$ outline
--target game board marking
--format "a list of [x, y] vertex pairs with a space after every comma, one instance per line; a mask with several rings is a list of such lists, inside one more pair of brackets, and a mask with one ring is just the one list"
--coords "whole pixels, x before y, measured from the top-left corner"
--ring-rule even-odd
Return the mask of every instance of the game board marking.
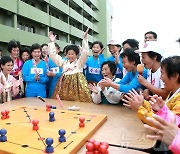
[[30, 147], [27, 145], [22, 145], [23, 149], [24, 148]]
[[40, 149], [32, 147], [29, 146], [27, 144], [26, 146], [16, 143], [9, 141], [6, 142], [13, 144], [18, 145], [24, 148], [27, 148], [27, 145], [29, 149], [30, 148], [32, 149], [41, 150], [42, 152], [42, 149]]
[[[71, 115], [75, 115], [70, 118], [67, 118], [57, 119], [55, 120], [61, 121], [61, 120], [63, 121], [69, 119], [76, 119], [82, 117], [80, 116], [84, 116], [85, 119], [88, 119], [84, 122], [85, 124], [89, 122], [94, 118], [98, 116], [93, 115], [92, 117], [89, 113], [75, 113], [74, 111], [70, 111], [60, 112], [57, 110], [52, 110], [57, 113], [58, 113], [57, 115], [61, 117], [62, 114], [63, 116], [65, 112], [66, 116], [70, 117]], [[13, 111], [18, 111], [20, 110], [22, 115], [23, 110], [26, 116], [28, 120], [29, 118], [29, 122], [20, 122], [12, 123], [11, 121], [8, 123], [3, 123], [7, 125], [14, 124], [29, 123], [29, 125], [32, 120], [33, 120], [35, 116], [34, 117], [34, 113], [36, 113], [36, 111], [33, 112], [33, 110], [36, 110], [45, 111], [45, 110], [41, 108], [25, 107], [23, 107], [19, 108]], [[38, 136], [37, 140], [42, 141], [42, 142], [46, 148], [46, 146], [44, 140], [46, 138], [41, 137], [41, 131], [36, 131], [38, 135]], [[30, 146], [25, 144], [23, 145], [14, 143], [14, 144], [19, 145], [24, 148], [30, 148], [32, 149], [43, 150], [41, 149], [43, 148], [39, 149], [39, 147], [35, 148], [31, 147], [28, 147]], [[64, 149], [65, 149], [74, 142], [76, 142], [71, 139], [71, 140], [67, 142], [66, 141], [67, 145], [62, 147]], [[77, 130], [69, 133], [71, 134], [66, 138], [70, 139], [70, 136], [73, 136], [71, 135], [78, 133], [76, 132], [77, 131], [81, 129], [78, 126], [77, 129], [75, 128]], [[43, 122], [48, 122], [48, 120], [44, 120], [46, 121], [40, 121]], [[56, 146], [57, 148], [61, 143], [61, 142]], [[24, 117], [25, 119], [22, 121], [27, 121], [26, 118]], [[12, 141], [11, 143], [13, 143]]]
[[[75, 131], [71, 132], [71, 134], [65, 138], [67, 139], [74, 134], [76, 134], [77, 131], [81, 129], [81, 128], [78, 127]], [[90, 120], [88, 120], [84, 123], [87, 123], [91, 121], [91, 119], [95, 118], [91, 116]], [[54, 148], [58, 147], [61, 143], [61, 142], [57, 144]], [[73, 142], [72, 140], [71, 142]]]
[[[27, 110], [25, 110], [25, 108], [23, 108], [24, 109], [24, 111], [26, 113], [27, 116], [26, 117], [28, 117], [29, 120], [30, 120], [30, 123], [32, 120], [29, 114], [29, 115]], [[36, 131], [39, 137], [39, 138], [42, 138], [38, 131]], [[39, 140], [42, 141], [42, 142], [46, 148], [46, 145], [43, 140]], [[25, 111], [26, 111], [26, 112]]]
[[[29, 115], [25, 117], [29, 117], [27, 118], [30, 119], [30, 121], [26, 122], [15, 122], [3, 123], [7, 125], [13, 124], [12, 125], [16, 124], [20, 124], [32, 122], [31, 121], [31, 119]], [[74, 117], [72, 118], [66, 118], [60, 119], [62, 118], [56, 118], [56, 121], [64, 121], [65, 120], [76, 119], [80, 117]], [[40, 121], [41, 123], [50, 121], [48, 120], [44, 120]], [[92, 118], [87, 120], [85, 120], [89, 122], [89, 120], [90, 122]], [[86, 115], [85, 114], [85, 116], [86, 116]], [[93, 116], [93, 118], [94, 118], [94, 117]], [[3, 124], [2, 123], [2, 125], [3, 125]]]
[[31, 120], [30, 115], [28, 115], [27, 111], [24, 109], [26, 108], [23, 109], [26, 114], [26, 116], [29, 120], [30, 122]]
[[[40, 138], [44, 138], [42, 137], [41, 136], [38, 131], [36, 131], [39, 137]], [[39, 140], [41, 141], [42, 141], [42, 142], [46, 148], [46, 143], [45, 145], [44, 140]]]
[[65, 149], [71, 144], [74, 142], [72, 140], [71, 142], [67, 144], [64, 148]]

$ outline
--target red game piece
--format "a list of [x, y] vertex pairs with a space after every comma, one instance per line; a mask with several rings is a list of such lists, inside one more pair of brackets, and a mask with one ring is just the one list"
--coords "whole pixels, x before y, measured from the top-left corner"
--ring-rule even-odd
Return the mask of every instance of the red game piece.
[[87, 152], [92, 151], [94, 150], [94, 144], [89, 142], [86, 144], [86, 149], [89, 151]]
[[51, 111], [51, 105], [50, 104], [46, 104], [46, 111]]
[[85, 127], [85, 124], [83, 123], [79, 123], [79, 127]]
[[7, 118], [11, 117], [9, 115], [9, 110], [5, 110], [6, 114], [6, 118]]
[[79, 122], [79, 127], [84, 127], [86, 125], [84, 124], [85, 118], [84, 117], [80, 117], [79, 119], [80, 123]]
[[2, 114], [1, 118], [2, 120], [6, 119], [6, 111], [4, 110], [5, 111], [1, 111], [1, 116]]
[[95, 140], [94, 139], [90, 139], [87, 141], [94, 144]]
[[36, 132], [39, 128], [38, 123], [40, 122], [37, 120], [33, 120], [32, 122], [33, 126], [33, 130], [36, 130]]
[[97, 150], [94, 150], [94, 154], [99, 154], [101, 153]]
[[107, 152], [107, 147], [106, 146], [101, 144], [98, 150], [100, 152], [103, 154], [106, 154]]
[[101, 145], [105, 145], [107, 149], [109, 148], [109, 144], [106, 142], [102, 142]]
[[97, 141], [95, 141], [94, 144], [94, 148], [97, 150], [99, 147], [101, 143]]

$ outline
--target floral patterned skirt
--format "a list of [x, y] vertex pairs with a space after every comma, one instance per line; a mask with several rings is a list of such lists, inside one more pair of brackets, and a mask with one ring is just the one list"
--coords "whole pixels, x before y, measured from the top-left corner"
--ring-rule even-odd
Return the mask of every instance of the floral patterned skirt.
[[70, 75], [64, 75], [62, 79], [60, 77], [56, 85], [55, 91], [54, 92], [52, 98], [56, 99], [56, 95], [59, 94], [61, 100], [73, 101], [88, 102], [92, 102], [91, 94], [89, 89], [88, 88], [88, 84], [86, 79], [85, 78], [84, 74], [81, 72]]

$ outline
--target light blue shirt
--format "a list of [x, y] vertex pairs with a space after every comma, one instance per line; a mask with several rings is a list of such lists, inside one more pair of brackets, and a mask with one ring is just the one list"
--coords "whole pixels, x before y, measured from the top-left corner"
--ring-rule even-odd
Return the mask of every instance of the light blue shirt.
[[[120, 91], [126, 93], [128, 93], [130, 89], [131, 90], [133, 89], [138, 90], [140, 88], [144, 89], [143, 88], [143, 86], [139, 83], [138, 78], [138, 70], [135, 75], [133, 72], [127, 72], [127, 73], [121, 80], [118, 84], [120, 84], [119, 92]], [[147, 78], [147, 70], [145, 69], [142, 74], [142, 75], [146, 80]]]

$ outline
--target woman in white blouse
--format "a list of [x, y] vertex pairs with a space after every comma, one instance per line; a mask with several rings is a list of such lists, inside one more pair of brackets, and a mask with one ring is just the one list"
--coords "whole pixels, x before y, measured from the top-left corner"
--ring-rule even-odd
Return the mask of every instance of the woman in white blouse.
[[[93, 102], [96, 104], [101, 104], [99, 103], [106, 104], [118, 104], [120, 102], [122, 94], [123, 93], [111, 87], [104, 87], [99, 83], [97, 85], [93, 84], [89, 84], [89, 88], [92, 92], [91, 97], [92, 95]], [[113, 62], [109, 61], [105, 61], [102, 65], [101, 68], [101, 72], [103, 76], [104, 77], [109, 78], [114, 82], [119, 82], [120, 80], [119, 78], [115, 78], [116, 68], [117, 70], [116, 64]]]

